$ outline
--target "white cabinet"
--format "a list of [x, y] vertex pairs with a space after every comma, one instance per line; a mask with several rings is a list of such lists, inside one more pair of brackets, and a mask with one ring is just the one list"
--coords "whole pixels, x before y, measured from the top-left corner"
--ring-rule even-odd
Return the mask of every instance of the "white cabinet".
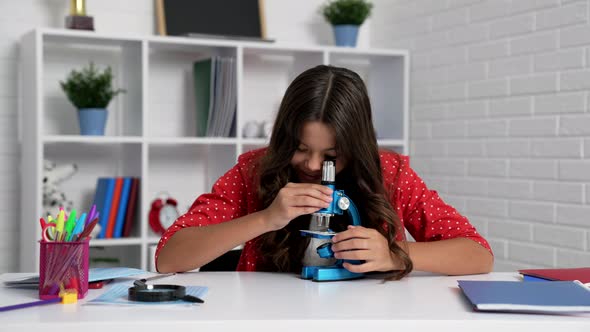
[[[243, 127], [250, 122], [273, 121], [285, 90], [293, 78], [307, 68], [321, 64], [331, 64], [354, 69], [364, 78], [369, 90], [380, 145], [408, 154], [408, 52], [404, 50], [382, 50], [290, 45], [236, 41], [153, 36], [122, 36], [99, 34], [93, 32], [50, 29], [37, 29], [23, 36], [21, 43], [21, 76], [20, 89], [22, 101], [19, 132], [22, 144], [20, 271], [34, 271], [38, 269], [38, 240], [40, 236], [39, 218], [42, 214], [42, 161], [48, 159], [61, 163], [76, 162], [79, 172], [61, 186], [78, 210], [88, 210], [92, 204], [97, 177], [133, 176], [141, 178], [138, 211], [131, 237], [114, 239], [95, 239], [91, 241], [91, 255], [117, 256], [123, 265], [147, 269], [152, 258], [148, 249], [160, 239], [149, 227], [147, 217], [152, 200], [161, 192], [167, 192], [179, 201], [180, 213], [184, 212], [199, 194], [209, 191], [215, 180], [234, 164], [239, 154], [251, 149], [264, 146], [266, 138], [242, 138]], [[194, 61], [215, 55], [235, 57], [237, 107], [236, 116], [236, 135], [232, 137], [196, 137], [197, 122], [192, 69]], [[108, 107], [109, 112], [105, 136], [79, 136], [76, 111], [66, 98], [58, 83], [72, 70], [80, 68], [92, 61], [102, 68], [107, 64], [113, 68], [116, 86], [128, 91], [116, 97]]]

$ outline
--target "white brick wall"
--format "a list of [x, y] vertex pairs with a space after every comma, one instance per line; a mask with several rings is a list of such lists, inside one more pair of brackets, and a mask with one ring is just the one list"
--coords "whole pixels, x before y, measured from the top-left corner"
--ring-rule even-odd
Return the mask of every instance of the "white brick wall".
[[[15, 207], [19, 207], [19, 151], [17, 138], [18, 108], [17, 72], [19, 57], [18, 43], [22, 35], [37, 27], [63, 28], [65, 18], [69, 9], [69, 1], [61, 0], [0, 0], [0, 202], [0, 269], [0, 273], [17, 271], [18, 250], [19, 214]], [[299, 0], [295, 1], [273, 0], [265, 0], [267, 36], [281, 42], [308, 44], [333, 44], [332, 30], [317, 10], [324, 0]], [[154, 0], [96, 0], [87, 2], [87, 11], [94, 19], [96, 32], [122, 34], [155, 34]], [[366, 48], [369, 44], [371, 18], [360, 28], [358, 46]]]
[[372, 45], [378, 47], [410, 48], [411, 52], [411, 152], [414, 166], [421, 171], [428, 184], [466, 215], [490, 241], [496, 256], [495, 269], [499, 271], [530, 267], [590, 266], [590, 117], [588, 106], [590, 83], [590, 0], [573, 1], [557, 0], [441, 0], [433, 7], [433, 1], [417, 0], [375, 0], [375, 14], [372, 21]]

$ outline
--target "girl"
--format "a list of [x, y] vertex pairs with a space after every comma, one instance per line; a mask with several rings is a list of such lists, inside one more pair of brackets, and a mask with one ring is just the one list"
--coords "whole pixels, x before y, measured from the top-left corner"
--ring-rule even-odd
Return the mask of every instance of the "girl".
[[[410, 167], [408, 158], [387, 150], [379, 150], [372, 121], [371, 108], [366, 88], [361, 78], [349, 69], [321, 65], [304, 71], [288, 87], [279, 109], [268, 147], [240, 155], [237, 164], [215, 183], [211, 192], [197, 198], [188, 212], [179, 218], [162, 236], [156, 252], [156, 265], [159, 272], [179, 272], [198, 268], [239, 245], [245, 244], [236, 270], [243, 271], [277, 271], [300, 272], [303, 262], [315, 247], [309, 245], [310, 239], [300, 235], [299, 230], [309, 228], [310, 214], [329, 205], [332, 190], [320, 184], [322, 162], [328, 158], [336, 160], [336, 187], [344, 191], [359, 208], [362, 226], [347, 226], [347, 217], [332, 217], [330, 228], [340, 232], [332, 238], [332, 249], [336, 259], [362, 260], [362, 264], [343, 264], [346, 269], [357, 273], [393, 271], [393, 279], [400, 279], [413, 269], [451, 275], [491, 272], [493, 256], [489, 245], [464, 216], [442, 201], [435, 191], [431, 191]], [[406, 242], [404, 228], [408, 230], [416, 242]]]

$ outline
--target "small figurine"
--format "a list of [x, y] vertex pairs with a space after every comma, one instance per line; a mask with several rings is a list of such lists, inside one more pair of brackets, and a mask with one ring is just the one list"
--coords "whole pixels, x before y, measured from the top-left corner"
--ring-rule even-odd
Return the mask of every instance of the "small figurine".
[[43, 215], [46, 216], [50, 215], [54, 216], [58, 215], [61, 206], [67, 211], [71, 211], [73, 207], [72, 201], [67, 198], [65, 192], [60, 189], [60, 184], [73, 176], [78, 171], [78, 166], [74, 163], [59, 165], [52, 161], [44, 159], [42, 192], [43, 194]]

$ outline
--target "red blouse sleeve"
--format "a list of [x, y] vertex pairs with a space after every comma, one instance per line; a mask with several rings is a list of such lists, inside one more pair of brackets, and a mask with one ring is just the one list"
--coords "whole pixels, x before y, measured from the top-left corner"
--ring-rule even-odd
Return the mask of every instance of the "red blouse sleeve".
[[245, 177], [252, 166], [251, 161], [251, 154], [245, 154], [239, 157], [238, 163], [215, 182], [210, 193], [203, 194], [198, 197], [187, 212], [181, 216], [165, 231], [158, 244], [155, 256], [156, 262], [160, 251], [174, 234], [182, 228], [203, 226], [220, 223], [238, 218], [247, 214], [247, 196], [252, 194], [250, 188], [251, 184], [246, 181]]
[[467, 218], [459, 213], [456, 209], [443, 201], [436, 191], [428, 189], [424, 182], [409, 165], [409, 158], [391, 153], [382, 154], [384, 177], [387, 186], [395, 188], [392, 204], [396, 209], [403, 225], [417, 242], [424, 242], [464, 237], [468, 238], [480, 244], [491, 252], [489, 244], [477, 231]]

